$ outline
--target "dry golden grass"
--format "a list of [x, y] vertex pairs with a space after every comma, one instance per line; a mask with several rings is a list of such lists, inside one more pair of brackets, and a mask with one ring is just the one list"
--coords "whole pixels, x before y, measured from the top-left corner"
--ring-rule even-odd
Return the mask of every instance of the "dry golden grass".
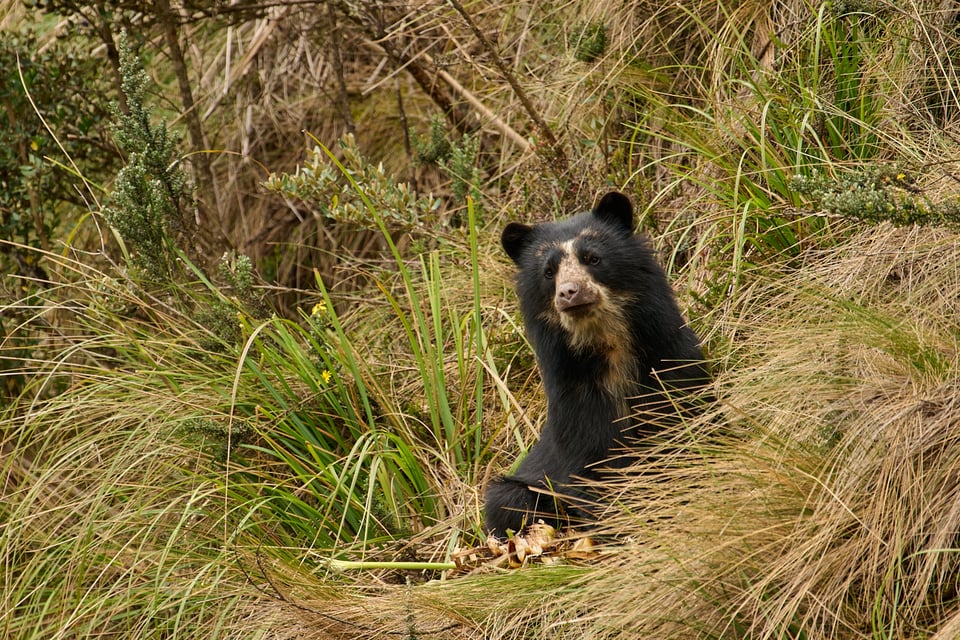
[[[609, 533], [607, 554], [585, 566], [531, 567], [505, 575], [481, 574], [412, 586], [373, 585], [361, 577], [351, 588], [326, 581], [291, 589], [290, 599], [304, 608], [276, 630], [298, 628], [305, 638], [378, 637], [403, 633], [434, 637], [555, 638], [783, 638], [950, 637], [960, 613], [956, 582], [960, 576], [960, 560], [955, 551], [960, 523], [960, 446], [956, 330], [960, 292], [960, 236], [946, 232], [881, 228], [858, 234], [842, 247], [813, 256], [793, 273], [753, 274], [750, 285], [738, 292], [714, 330], [733, 340], [717, 382], [721, 409], [693, 425], [668, 469], [626, 479], [601, 529]], [[321, 598], [316, 590], [334, 589]]]
[[[483, 480], [507, 467], [520, 447], [533, 440], [544, 402], [516, 321], [506, 266], [495, 243], [503, 219], [547, 219], [611, 186], [624, 187], [668, 234], [656, 239], [672, 248], [681, 291], [707, 295], [726, 270], [734, 274], [705, 316], [693, 319], [717, 358], [719, 410], [690, 427], [666, 470], [625, 478], [602, 525], [609, 551], [597, 562], [448, 577], [403, 571], [333, 575], [309, 540], [271, 547], [283, 523], [256, 521], [265, 505], [223, 489], [215, 463], [176, 440], [172, 425], [198, 413], [221, 419], [236, 398], [208, 398], [215, 383], [230, 390], [234, 371], [209, 353], [183, 365], [175, 358], [202, 328], [150, 335], [152, 328], [180, 322], [159, 300], [137, 300], [125, 281], [104, 278], [105, 296], [92, 273], [66, 313], [106, 314], [101, 335], [61, 337], [65, 356], [36, 366], [35, 379], [60, 366], [75, 383], [58, 402], [27, 401], [3, 423], [4, 515], [18, 526], [0, 527], [5, 595], [0, 631], [25, 637], [77, 635], [302, 638], [952, 638], [958, 635], [960, 412], [957, 401], [960, 240], [953, 232], [882, 227], [865, 230], [829, 219], [839, 233], [812, 235], [780, 267], [769, 253], [764, 266], [747, 268], [740, 213], [720, 197], [722, 188], [751, 179], [770, 202], [756, 217], [797, 214], [762, 175], [739, 173], [735, 155], [779, 132], [762, 128], [752, 141], [735, 137], [762, 115], [758, 101], [702, 125], [702, 140], [674, 139], [682, 127], [666, 130], [679, 105], [736, 107], [745, 60], [757, 55], [766, 70], [797, 53], [797, 23], [809, 17], [804, 3], [740, 3], [729, 13], [715, 3], [585, 2], [469, 3], [468, 10], [497, 48], [486, 50], [447, 3], [391, 3], [393, 22], [360, 24], [292, 4], [273, 7], [257, 20], [206, 33], [201, 23], [184, 28], [199, 81], [198, 100], [216, 158], [218, 220], [227, 239], [290, 287], [292, 305], [313, 292], [315, 266], [338, 292], [381, 424], [411, 437], [447, 518], [382, 548], [351, 547], [371, 556], [443, 559], [457, 545], [475, 545]], [[450, 464], [440, 438], [425, 443], [427, 404], [421, 372], [387, 301], [348, 291], [378, 279], [407, 317], [428, 297], [414, 298], [383, 269], [383, 239], [333, 224], [261, 190], [264, 172], [290, 169], [303, 159], [304, 128], [329, 145], [352, 127], [370, 159], [447, 197], [448, 186], [434, 169], [412, 168], [402, 133], [425, 125], [436, 106], [406, 73], [417, 64], [429, 71], [484, 142], [480, 313], [498, 369], [482, 390], [486, 443], [467, 473]], [[864, 57], [868, 78], [897, 89], [875, 122], [886, 158], [896, 149], [909, 159], [944, 161], [925, 165], [922, 188], [948, 196], [953, 187], [951, 26], [929, 19], [901, 58]], [[463, 236], [443, 231], [443, 311], [470, 309], [472, 294]], [[541, 115], [554, 126], [568, 162], [565, 174], [532, 155], [538, 126], [491, 57], [501, 56]], [[590, 63], [574, 59], [574, 24], [602, 18], [610, 25], [608, 54]], [[453, 406], [469, 404], [477, 369], [462, 375], [449, 341], [439, 362]], [[141, 331], [131, 331], [126, 309], [155, 309]], [[926, 4], [893, 14], [899, 21], [938, 13]], [[231, 538], [237, 512], [257, 538]], [[786, 44], [769, 61], [763, 49], [772, 31]], [[915, 68], [938, 67], [927, 84], [913, 82]], [[926, 111], [933, 94], [945, 96], [942, 111]], [[103, 299], [122, 302], [120, 310], [98, 308]], [[826, 251], [822, 247], [846, 233], [850, 240]], [[84, 373], [67, 354], [92, 363]], [[341, 110], [345, 90], [351, 117]]]

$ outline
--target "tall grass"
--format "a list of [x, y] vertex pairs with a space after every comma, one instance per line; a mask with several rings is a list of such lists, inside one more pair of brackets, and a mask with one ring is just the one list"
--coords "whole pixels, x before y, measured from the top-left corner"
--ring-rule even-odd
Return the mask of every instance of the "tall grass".
[[[3, 596], [0, 623], [4, 637], [137, 637], [186, 634], [201, 626], [207, 636], [222, 637], [230, 622], [230, 609], [245, 595], [235, 587], [236, 568], [224, 562], [220, 550], [237, 539], [245, 516], [238, 516], [225, 540], [220, 482], [203, 472], [204, 458], [174, 437], [175, 418], [188, 414], [216, 414], [217, 369], [209, 364], [216, 355], [197, 347], [202, 331], [158, 301], [146, 301], [120, 281], [79, 262], [48, 253], [45, 263], [65, 279], [4, 310], [23, 306], [31, 312], [32, 328], [46, 328], [46, 343], [33, 350], [46, 358], [19, 363], [31, 383], [22, 401], [5, 409], [2, 417], [3, 497], [0, 503]], [[128, 316], [131, 304], [141, 311]], [[190, 367], [196, 378], [182, 375]]]
[[[602, 144], [582, 148], [569, 181], [590, 189], [607, 182], [649, 197], [640, 205], [716, 364], [718, 405], [672, 444], [671, 466], [624, 477], [597, 533], [602, 552], [593, 559], [505, 572], [482, 565], [467, 576], [411, 568], [343, 573], [334, 559], [446, 561], [456, 548], [479, 544], [481, 487], [533, 441], [542, 406], [531, 355], [518, 330], [506, 261], [499, 258], [496, 233], [505, 218], [550, 216], [533, 205], [553, 201], [554, 176], [538, 189], [536, 164], [517, 172], [502, 199], [467, 204], [459, 230], [416, 219], [404, 238], [386, 222], [407, 211], [384, 211], [378, 185], [360, 183], [326, 150], [319, 153], [339, 173], [372, 234], [362, 262], [351, 257], [341, 267], [366, 288], [346, 293], [320, 276], [296, 296], [310, 302], [288, 318], [270, 315], [194, 268], [195, 281], [144, 287], [102, 254], [38, 252], [49, 276], [6, 289], [24, 293], [0, 307], [17, 324], [0, 347], [4, 375], [17, 376], [22, 391], [0, 415], [0, 636], [15, 638], [328, 638], [334, 637], [529, 638], [951, 638], [960, 630], [957, 393], [960, 275], [956, 233], [926, 228], [865, 227], [835, 211], [812, 210], [790, 181], [815, 170], [828, 181], [890, 161], [904, 162], [918, 178], [890, 188], [947, 194], [953, 106], [950, 30], [929, 16], [881, 2], [861, 13], [791, 2], [799, 21], [775, 46], [772, 64], [752, 46], [765, 10], [757, 5], [635, 3], [553, 7], [559, 22], [577, 10], [594, 49], [571, 55], [550, 78], [525, 77], [535, 101], [562, 95], [543, 111], [564, 124], [570, 144], [602, 128]], [[551, 25], [529, 35], [553, 62], [569, 28]], [[522, 10], [510, 11], [503, 28], [534, 29]], [[596, 16], [623, 16], [598, 39]]]
[[[303, 486], [283, 490], [301, 503], [307, 495], [320, 506], [299, 518], [312, 546], [329, 549], [356, 539], [368, 544], [372, 534], [411, 534], [442, 521], [469, 516], [461, 525], [473, 531], [477, 521], [476, 505], [445, 494], [442, 487], [481, 478], [487, 441], [481, 426], [490, 388], [497, 383], [498, 364], [490, 355], [481, 319], [485, 311], [480, 287], [476, 224], [469, 209], [470, 231], [465, 256], [469, 261], [466, 277], [453, 278], [473, 287], [466, 297], [445, 287], [437, 252], [425, 255], [411, 267], [396, 253], [394, 268], [368, 274], [381, 294], [379, 309], [364, 308], [369, 315], [347, 313], [343, 319], [337, 314], [335, 301], [318, 278], [320, 300], [302, 324], [275, 318], [250, 339], [259, 357], [246, 357], [244, 367], [252, 369], [273, 402], [255, 409], [263, 425], [256, 430], [265, 441], [255, 447], [266, 455], [279, 457], [296, 472]], [[403, 356], [404, 362], [382, 362], [369, 348], [383, 348], [385, 339], [394, 357]], [[340, 517], [339, 530], [324, 537], [321, 532]], [[341, 502], [352, 506], [341, 516]], [[410, 386], [411, 370], [419, 384]], [[261, 481], [269, 483], [271, 469]], [[303, 388], [291, 386], [297, 380]]]
[[[132, 280], [52, 254], [45, 256], [63, 278], [6, 308], [19, 313], [35, 309], [20, 329], [27, 336], [63, 327], [39, 353], [50, 353], [48, 361], [25, 362], [12, 371], [33, 377], [25, 401], [9, 407], [3, 420], [5, 470], [3, 555], [7, 564], [5, 622], [10, 636], [61, 634], [140, 636], [155, 625], [180, 638], [195, 624], [201, 637], [211, 626], [235, 634], [227, 620], [245, 590], [248, 602], [261, 600], [256, 585], [264, 557], [308, 571], [324, 570], [331, 557], [377, 557], [376, 549], [443, 524], [439, 546], [434, 532], [425, 546], [405, 552], [424, 559], [443, 560], [464, 539], [476, 540], [479, 513], [473, 484], [483, 476], [489, 443], [483, 416], [505, 415], [490, 399], [508, 402], [481, 323], [489, 312], [482, 297], [477, 224], [469, 208], [470, 230], [460, 250], [467, 270], [453, 279], [467, 284], [466, 295], [447, 288], [436, 251], [409, 266], [395, 248], [393, 267], [370, 269], [382, 298], [365, 313], [337, 314], [337, 303], [318, 278], [317, 303], [297, 320], [254, 317], [203, 279], [170, 296], [154, 297]], [[370, 350], [385, 345], [403, 361], [383, 362]], [[207, 598], [222, 598], [225, 609], [207, 610]], [[161, 584], [169, 585], [172, 603], [155, 595]], [[55, 383], [58, 392], [45, 402], [43, 390]], [[422, 386], [410, 387], [411, 367]]]

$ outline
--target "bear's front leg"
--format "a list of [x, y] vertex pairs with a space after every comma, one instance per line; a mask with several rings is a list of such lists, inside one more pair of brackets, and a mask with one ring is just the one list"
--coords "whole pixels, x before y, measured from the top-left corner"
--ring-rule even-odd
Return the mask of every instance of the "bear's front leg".
[[534, 486], [543, 492], [532, 489], [530, 484], [514, 477], [507, 476], [494, 481], [486, 492], [486, 511], [485, 528], [487, 532], [505, 539], [508, 531], [519, 532], [526, 526], [542, 520], [553, 526], [560, 526], [565, 520], [561, 508], [543, 483], [538, 483]]

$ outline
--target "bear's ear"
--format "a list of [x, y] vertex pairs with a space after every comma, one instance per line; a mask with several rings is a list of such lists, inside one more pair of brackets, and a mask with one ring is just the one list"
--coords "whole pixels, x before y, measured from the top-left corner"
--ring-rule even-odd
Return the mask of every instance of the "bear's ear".
[[501, 243], [504, 249], [509, 256], [515, 263], [519, 263], [520, 258], [526, 248], [530, 244], [532, 237], [533, 227], [523, 224], [514, 222], [507, 225], [504, 229], [501, 235]]
[[593, 215], [606, 222], [629, 233], [633, 233], [633, 207], [628, 197], [622, 193], [611, 191], [604, 195], [595, 206], [593, 210]]

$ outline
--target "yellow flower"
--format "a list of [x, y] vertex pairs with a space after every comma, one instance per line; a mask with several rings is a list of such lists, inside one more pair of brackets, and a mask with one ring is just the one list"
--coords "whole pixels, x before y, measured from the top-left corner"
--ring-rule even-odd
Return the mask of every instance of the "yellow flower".
[[314, 305], [311, 311], [311, 316], [315, 316], [319, 314], [325, 314], [327, 310], [325, 301], [320, 301]]
[[322, 378], [324, 383], [329, 383], [330, 381], [333, 376], [332, 372], [328, 370], [324, 370], [321, 374], [321, 378]]

